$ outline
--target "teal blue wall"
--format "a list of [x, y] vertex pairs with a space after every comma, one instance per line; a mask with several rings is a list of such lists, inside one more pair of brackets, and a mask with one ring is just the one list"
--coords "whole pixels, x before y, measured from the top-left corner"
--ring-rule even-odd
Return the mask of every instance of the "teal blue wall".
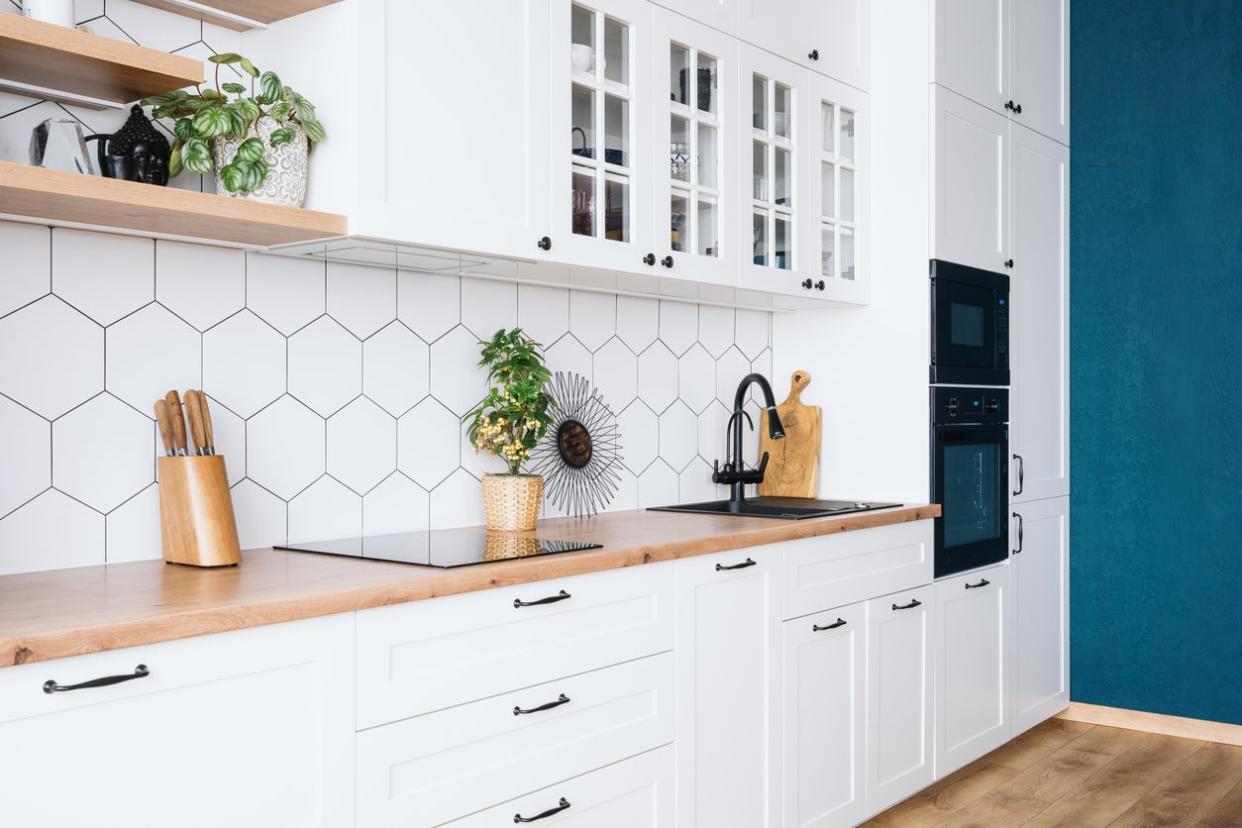
[[1081, 0], [1073, 4], [1071, 30], [1071, 178], [1072, 696], [1075, 700], [1242, 724], [1242, 2], [1226, 0]]

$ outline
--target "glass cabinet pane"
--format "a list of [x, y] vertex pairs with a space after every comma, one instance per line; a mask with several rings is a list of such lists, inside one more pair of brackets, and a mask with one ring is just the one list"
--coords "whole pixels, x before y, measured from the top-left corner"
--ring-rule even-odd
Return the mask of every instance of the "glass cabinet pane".
[[767, 214], [763, 211], [755, 211], [752, 217], [752, 257], [754, 265], [766, 266], [768, 262], [767, 257]]
[[700, 197], [697, 206], [697, 243], [696, 252], [703, 256], [717, 257], [719, 253], [718, 222], [718, 211], [716, 201]]
[[607, 81], [623, 85], [628, 85], [629, 53], [628, 45], [629, 41], [629, 29], [627, 25], [610, 17], [606, 17], [604, 28], [605, 54], [604, 76]]
[[828, 162], [821, 162], [821, 213], [823, 217], [835, 218], [835, 165]]
[[840, 278], [853, 281], [856, 275], [855, 262], [855, 237], [853, 231], [846, 228], [840, 228], [840, 263], [841, 269]]
[[755, 129], [766, 131], [767, 127], [767, 102], [766, 98], [767, 88], [767, 80], [759, 75], [754, 75], [752, 79], [752, 124]]
[[792, 181], [791, 154], [789, 150], [778, 147], [774, 149], [774, 202], [779, 205], [789, 207], [792, 203]]
[[595, 236], [595, 179], [593, 171], [575, 166], [572, 175], [572, 200], [571, 204], [572, 232], [577, 235]]
[[674, 191], [670, 200], [670, 247], [673, 251], [682, 252], [686, 251], [689, 240], [688, 211], [689, 199], [685, 192]]
[[716, 58], [700, 52], [698, 56], [696, 106], [700, 111], [714, 114], [717, 110], [717, 86], [718, 64]]
[[672, 114], [670, 122], [670, 175], [675, 180], [688, 182], [690, 178], [690, 139], [688, 119]]
[[752, 163], [753, 179], [753, 199], [760, 201], [766, 201], [768, 197], [767, 178], [767, 144], [756, 139], [753, 143], [753, 159]]
[[676, 43], [671, 43], [670, 48], [670, 101], [689, 106], [690, 94], [690, 53], [687, 48]]
[[855, 134], [855, 115], [853, 111], [843, 108], [840, 111], [840, 131], [839, 154], [842, 159], [849, 160], [854, 158]]
[[573, 74], [594, 76], [596, 63], [594, 14], [589, 10], [574, 4], [571, 14], [571, 48], [570, 55]]
[[698, 155], [697, 159], [698, 175], [698, 183], [702, 186], [714, 188], [718, 186], [718, 166], [719, 162], [718, 147], [718, 132], [716, 128], [707, 124], [699, 123], [698, 128]]
[[834, 125], [834, 105], [826, 101], [821, 101], [822, 137], [822, 150], [826, 153], [832, 154], [835, 130]]
[[844, 221], [855, 222], [855, 171], [843, 166], [840, 171], [840, 218]]
[[629, 183], [627, 178], [612, 175], [608, 175], [605, 180], [605, 203], [606, 207], [605, 222], [605, 238], [616, 241], [629, 241], [630, 233]]
[[775, 88], [774, 99], [773, 132], [778, 136], [788, 138], [792, 133], [792, 122], [793, 118], [792, 105], [792, 91], [787, 85], [776, 83]]
[[628, 167], [629, 149], [629, 101], [612, 95], [606, 95], [604, 111], [605, 145], [605, 163]]
[[572, 84], [572, 126], [573, 140], [571, 144], [573, 155], [586, 158], [595, 158], [595, 124], [594, 109], [595, 95], [591, 89], [577, 84]]
[[779, 214], [775, 217], [774, 228], [774, 237], [773, 254], [775, 261], [775, 266], [779, 269], [792, 269], [791, 229], [789, 217]]
[[835, 264], [834, 258], [835, 244], [835, 229], [833, 225], [822, 225], [821, 230], [821, 274], [826, 277], [831, 278], [835, 276], [834, 270]]

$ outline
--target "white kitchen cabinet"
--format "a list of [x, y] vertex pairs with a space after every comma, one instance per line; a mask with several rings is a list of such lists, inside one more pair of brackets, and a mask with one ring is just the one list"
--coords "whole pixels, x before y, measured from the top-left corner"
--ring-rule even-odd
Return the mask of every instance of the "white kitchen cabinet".
[[780, 633], [776, 607], [776, 556], [757, 549], [686, 558], [677, 561], [678, 628], [676, 648], [678, 692], [677, 723], [678, 783], [677, 826], [688, 828], [774, 828], [778, 805], [779, 659]]
[[1010, 0], [933, 0], [934, 52], [934, 82], [995, 111], [1003, 114], [1009, 86], [1009, 28]]
[[935, 592], [930, 585], [867, 601], [867, 692], [866, 811], [868, 815], [878, 813], [907, 798], [931, 783], [933, 779], [932, 678], [932, 612]]
[[1009, 258], [1009, 122], [1005, 117], [934, 83], [930, 88], [934, 118], [931, 193], [932, 257], [995, 272], [1005, 272], [1005, 263]]
[[1069, 654], [1068, 650], [1069, 600], [1069, 498], [1061, 497], [1013, 505], [1012, 528], [1014, 539], [1011, 571], [1013, 584], [1011, 606], [1014, 634], [1013, 735], [1021, 733], [1064, 709], [1069, 703]]
[[[9, 795], [5, 805], [5, 824], [125, 825], [154, 826], [288, 825], [333, 827], [354, 825], [353, 615], [346, 614], [0, 669], [0, 772]], [[105, 677], [135, 674], [143, 664], [146, 676], [116, 684], [47, 693], [44, 682], [73, 685]]]
[[1012, 198], [1010, 206], [1013, 271], [1012, 286], [1011, 360], [1013, 370], [1010, 431], [1012, 499], [1018, 502], [1069, 495], [1069, 266], [1068, 243], [1069, 221], [1069, 148], [1030, 130], [1014, 125], [1011, 131]]
[[938, 581], [935, 585], [936, 666], [935, 675], [935, 774], [939, 779], [1000, 746], [1010, 738], [1009, 689], [1009, 655], [1012, 651], [1007, 604], [1010, 600], [1010, 571], [1008, 562]]
[[864, 0], [740, 0], [739, 33], [743, 40], [821, 73], [865, 90], [868, 82], [867, 62], [869, 33], [869, 3]]
[[657, 0], [657, 4], [692, 20], [700, 22], [729, 35], [733, 36], [737, 35], [738, 19], [738, 0]]
[[1069, 32], [1070, 0], [1012, 0], [1010, 93], [1008, 98], [1021, 108], [1012, 115], [1013, 122], [1035, 130], [1065, 145], [1069, 145]]
[[864, 753], [866, 734], [866, 679], [867, 605], [859, 603], [782, 623], [783, 769], [783, 825], [787, 828], [822, 828], [857, 825], [865, 815]]

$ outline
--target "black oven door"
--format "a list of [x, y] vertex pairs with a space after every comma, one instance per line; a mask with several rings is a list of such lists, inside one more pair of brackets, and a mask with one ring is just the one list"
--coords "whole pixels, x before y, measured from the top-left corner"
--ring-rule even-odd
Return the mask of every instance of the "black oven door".
[[942, 516], [935, 521], [935, 548], [934, 573], [936, 578], [1005, 560], [1008, 556], [1008, 428], [1003, 425], [955, 425], [934, 427], [932, 437], [932, 500], [942, 506]]
[[1008, 343], [1008, 276], [933, 260], [931, 288], [931, 383], [1005, 385], [1009, 384]]

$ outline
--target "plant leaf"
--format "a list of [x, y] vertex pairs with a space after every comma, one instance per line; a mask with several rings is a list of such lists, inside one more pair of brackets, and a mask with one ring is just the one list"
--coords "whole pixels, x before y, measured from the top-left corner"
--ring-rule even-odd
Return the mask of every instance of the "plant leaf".
[[243, 188], [245, 176], [243, 171], [237, 163], [233, 163], [225, 166], [220, 169], [219, 174], [220, 180], [229, 192], [236, 192]]
[[202, 98], [212, 101], [218, 101], [223, 100], [223, 95], [215, 89], [204, 88], [201, 93]]
[[226, 106], [225, 110], [229, 120], [229, 127], [228, 134], [235, 136], [241, 136], [245, 134], [248, 125], [248, 121], [236, 102], [235, 103]]
[[209, 56], [207, 61], [217, 64], [233, 64], [245, 60], [240, 54], [229, 52]]
[[278, 76], [274, 72], [268, 71], [264, 71], [260, 77], [260, 89], [264, 97], [270, 100], [277, 100], [280, 98], [283, 86]]
[[254, 78], [261, 76], [259, 70], [247, 59], [240, 56], [239, 63], [242, 69], [249, 75]]
[[202, 138], [212, 138], [220, 136], [229, 131], [231, 125], [229, 116], [223, 107], [216, 106], [208, 106], [200, 110], [195, 116], [192, 123], [195, 133]]
[[253, 99], [248, 98], [244, 98], [237, 101], [235, 105], [247, 122], [252, 122], [258, 120], [262, 113], [258, 105]]
[[264, 151], [263, 143], [261, 139], [256, 137], [251, 137], [242, 142], [238, 148], [237, 153], [237, 158], [243, 161], [251, 163], [262, 160]]
[[274, 148], [290, 142], [295, 136], [295, 131], [291, 128], [285, 127], [273, 131], [269, 137], [269, 143]]
[[241, 84], [233, 82], [227, 82], [222, 84], [221, 85], [223, 90], [235, 94], [244, 94], [246, 91], [246, 87]]
[[169, 173], [170, 177], [174, 177], [180, 173], [183, 169], [182, 156], [182, 145], [179, 141], [173, 148], [169, 160]]
[[289, 117], [291, 110], [291, 105], [287, 102], [281, 101], [272, 106], [268, 113], [270, 117], [278, 121], [283, 122]]
[[191, 119], [183, 117], [177, 120], [174, 129], [174, 134], [179, 141], [184, 142], [193, 136], [193, 127]]
[[210, 151], [206, 142], [198, 137], [191, 137], [183, 145], [181, 155], [182, 162], [186, 169], [203, 174], [210, 172], [212, 168], [212, 160]]
[[304, 117], [300, 119], [309, 140], [314, 144], [326, 138], [326, 132], [320, 123], [315, 120], [309, 120]]
[[268, 175], [268, 166], [262, 161], [248, 161], [239, 159], [229, 166], [235, 167], [239, 176], [238, 185], [235, 189], [249, 192], [259, 188]]

